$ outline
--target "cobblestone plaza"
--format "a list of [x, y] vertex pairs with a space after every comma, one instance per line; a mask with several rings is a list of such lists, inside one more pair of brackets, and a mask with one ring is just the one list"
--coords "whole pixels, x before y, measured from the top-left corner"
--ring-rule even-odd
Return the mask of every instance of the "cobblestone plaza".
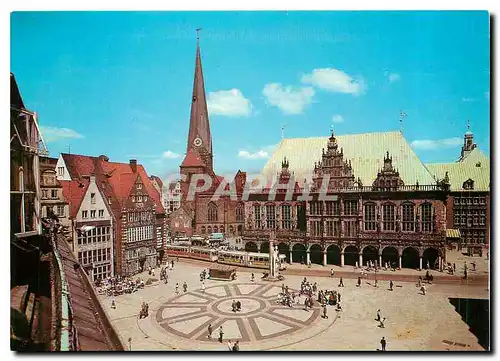
[[[201, 289], [199, 274], [204, 266], [180, 261], [169, 274], [169, 284], [156, 282], [137, 293], [115, 297], [116, 309], [111, 309], [111, 298], [101, 295], [102, 303], [123, 343], [133, 350], [205, 350], [210, 351], [227, 350], [227, 340], [239, 341], [241, 350], [378, 350], [382, 336], [387, 340], [387, 350], [479, 350], [483, 349], [448, 299], [453, 297], [470, 298], [487, 298], [488, 292], [485, 286], [469, 285], [435, 284], [429, 285], [427, 295], [422, 295], [413, 282], [397, 282], [393, 292], [388, 291], [388, 281], [381, 281], [375, 289], [373, 282], [365, 280], [360, 287], [356, 287], [356, 279], [344, 279], [345, 287], [338, 288], [338, 277], [308, 277], [308, 281], [317, 282], [319, 289], [339, 290], [342, 298], [342, 311], [336, 312], [334, 306], [328, 306], [328, 319], [321, 318], [321, 310], [317, 302], [311, 311], [305, 311], [300, 303], [291, 308], [276, 303], [277, 295], [281, 290], [282, 282], [274, 283], [260, 281], [260, 273], [256, 273], [256, 282], [251, 283], [249, 272], [238, 272], [238, 279], [232, 282], [207, 280], [205, 291]], [[298, 290], [303, 277], [288, 275], [283, 283], [291, 289]], [[149, 304], [149, 314], [147, 318], [139, 319], [138, 314], [143, 301]], [[375, 319], [377, 308], [386, 317], [385, 328], [380, 328]], [[241, 312], [231, 312], [231, 303], [234, 299], [242, 304]], [[223, 342], [219, 343], [219, 325], [224, 329]], [[186, 281], [188, 285], [187, 293], [182, 292], [182, 285]], [[212, 338], [208, 337], [208, 324], [213, 328]], [[175, 284], [179, 282], [179, 294], [175, 293]]]

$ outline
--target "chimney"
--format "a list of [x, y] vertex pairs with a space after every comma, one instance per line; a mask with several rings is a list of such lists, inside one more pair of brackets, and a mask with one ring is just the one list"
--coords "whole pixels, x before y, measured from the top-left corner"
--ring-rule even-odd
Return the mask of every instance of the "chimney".
[[129, 163], [131, 168], [134, 174], [135, 172], [136, 174], [137, 168], [137, 160], [135, 159], [131, 159]]

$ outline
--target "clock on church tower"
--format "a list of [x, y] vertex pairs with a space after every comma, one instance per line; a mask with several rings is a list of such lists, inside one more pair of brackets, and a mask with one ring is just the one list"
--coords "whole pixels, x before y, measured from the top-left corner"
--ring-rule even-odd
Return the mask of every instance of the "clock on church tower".
[[201, 143], [203, 143], [201, 138], [200, 137], [196, 137], [193, 142], [194, 146], [199, 147], [203, 144]]

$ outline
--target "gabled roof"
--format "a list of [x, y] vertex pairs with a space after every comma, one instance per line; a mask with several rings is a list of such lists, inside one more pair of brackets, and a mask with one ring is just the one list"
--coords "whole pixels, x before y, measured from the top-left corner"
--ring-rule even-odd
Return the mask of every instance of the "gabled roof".
[[25, 107], [23, 100], [18, 87], [17, 82], [13, 73], [10, 73], [10, 103], [11, 107], [14, 107], [18, 109], [24, 109]]
[[63, 195], [65, 199], [70, 205], [70, 218], [75, 218], [77, 214], [84, 197], [87, 191], [89, 184], [88, 180], [77, 181], [77, 180], [66, 181], [64, 180], [59, 180], [60, 183], [63, 189]]
[[96, 183], [105, 196], [112, 198], [111, 209], [117, 216], [128, 199], [132, 188], [136, 181], [138, 176], [140, 176], [143, 184], [144, 184], [149, 195], [156, 203], [156, 212], [161, 214], [165, 212], [161, 204], [159, 192], [156, 190], [142, 165], [137, 164], [135, 173], [129, 163], [108, 162], [107, 157], [102, 156], [98, 157], [63, 153], [62, 156], [72, 179], [79, 179], [84, 180], [89, 178], [92, 174], [96, 176]]
[[[335, 135], [339, 148], [343, 148], [344, 160], [351, 160], [355, 179], [359, 177], [364, 185], [371, 185], [377, 176], [377, 172], [383, 167], [384, 155], [389, 152], [393, 160], [393, 165], [398, 171], [404, 183], [408, 185], [416, 184], [425, 185], [436, 184], [436, 181], [411, 148], [401, 132], [384, 132], [342, 135]], [[277, 173], [281, 172], [281, 163], [285, 156], [289, 162], [289, 170], [295, 174], [295, 178], [301, 185], [304, 179], [311, 181], [315, 162], [321, 161], [322, 149], [327, 147], [329, 137], [311, 137], [309, 138], [301, 138], [283, 139], [262, 170], [261, 174], [269, 178], [275, 178]]]
[[151, 181], [155, 181], [158, 185], [161, 190], [163, 187], [163, 183], [159, 177], [154, 175], [152, 175], [149, 177]]
[[190, 149], [187, 153], [181, 165], [181, 167], [204, 167], [205, 165], [200, 156], [198, 152], [194, 149]]
[[426, 164], [427, 170], [437, 178], [443, 179], [447, 171], [448, 173], [451, 191], [463, 191], [463, 183], [469, 179], [474, 180], [474, 189], [471, 191], [489, 191], [491, 179], [490, 176], [490, 161], [488, 157], [477, 148], [475, 148], [465, 158], [460, 161], [449, 163], [432, 163]]

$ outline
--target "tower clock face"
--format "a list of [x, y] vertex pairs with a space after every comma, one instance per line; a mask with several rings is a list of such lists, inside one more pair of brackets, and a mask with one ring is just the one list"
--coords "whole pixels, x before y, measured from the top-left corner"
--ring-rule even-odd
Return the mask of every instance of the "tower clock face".
[[193, 144], [198, 147], [202, 145], [202, 139], [198, 137], [196, 139], [195, 137]]

